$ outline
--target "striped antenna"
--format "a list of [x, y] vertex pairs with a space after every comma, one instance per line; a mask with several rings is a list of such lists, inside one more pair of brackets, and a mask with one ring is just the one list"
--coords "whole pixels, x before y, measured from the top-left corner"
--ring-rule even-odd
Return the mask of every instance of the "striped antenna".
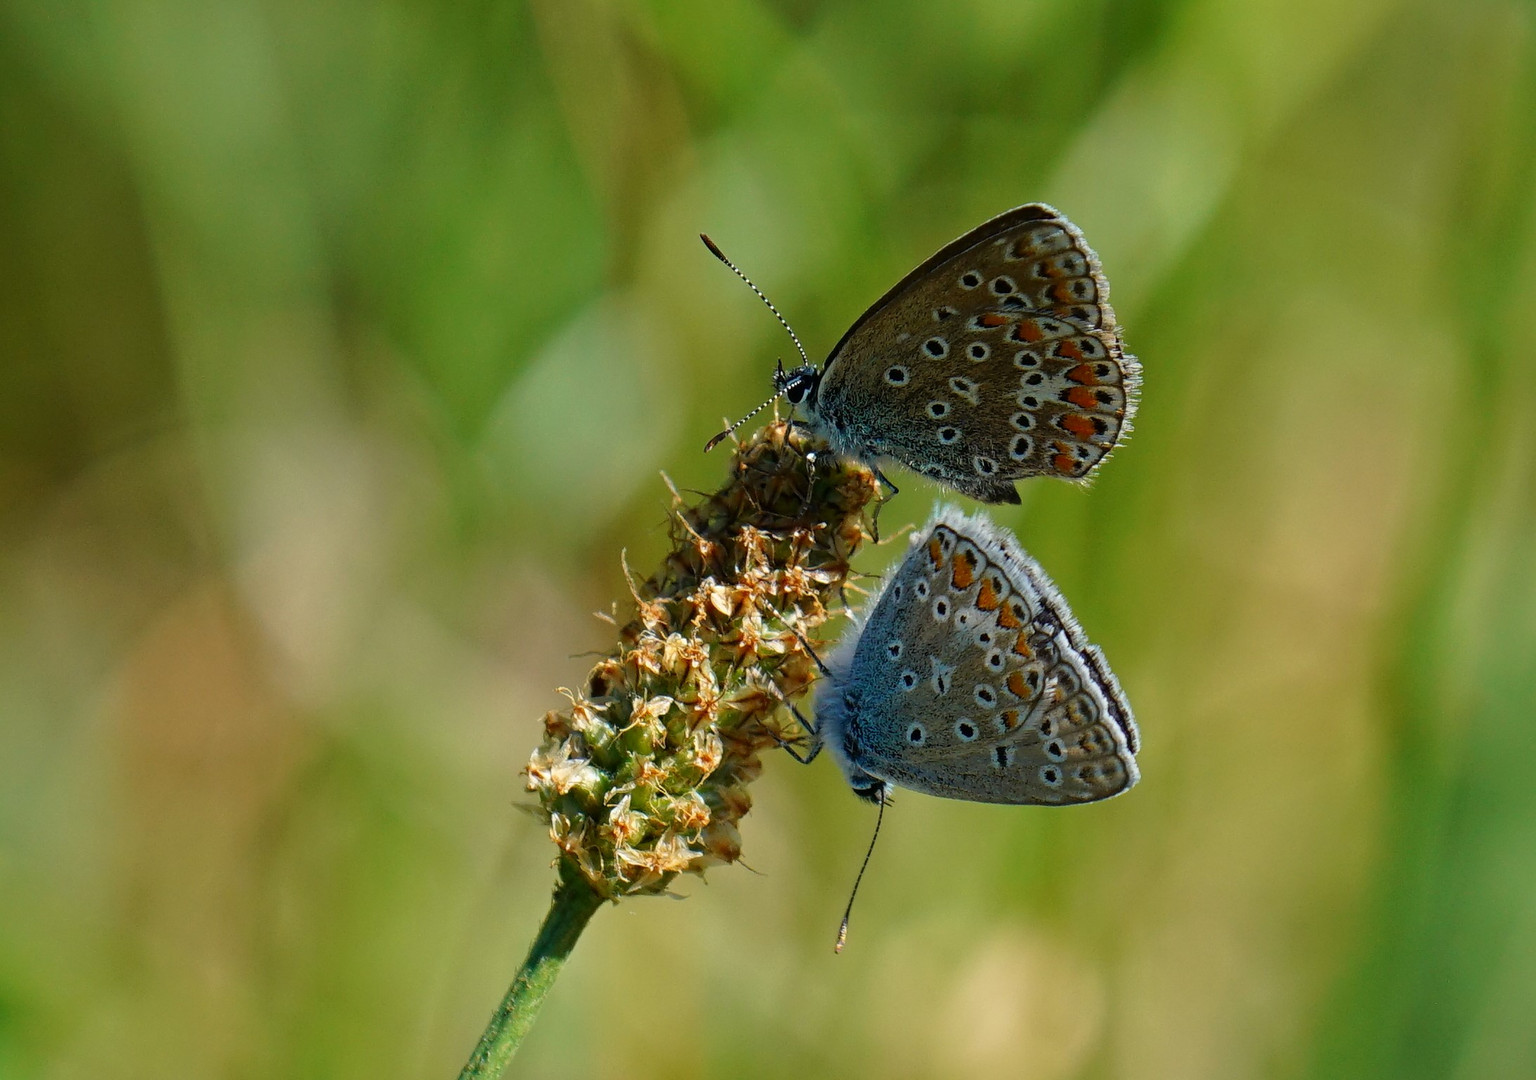
[[[701, 233], [700, 238], [712, 254], [741, 279], [771, 311], [790, 336], [807, 368], [812, 367], [802, 344], [792, 328], [776, 307], [739, 268], [732, 263], [707, 235]], [[782, 360], [778, 364], [774, 382], [777, 392], [753, 410], [709, 440], [704, 449], [706, 453], [710, 451], [747, 421], [783, 395], [787, 389]]]
[[[784, 390], [780, 388], [775, 394], [712, 438], [707, 442], [704, 448], [705, 453], [709, 452], [746, 422], [769, 405], [776, 401], [784, 395]], [[777, 371], [781, 377], [783, 371], [782, 360], [778, 360]], [[775, 385], [780, 385], [781, 379], [776, 376]]]
[[700, 238], [712, 254], [741, 279], [762, 301], [767, 306], [791, 337], [804, 363], [809, 366], [810, 362], [799, 339], [787, 321], [761, 290], [737, 267], [733, 264], [707, 235], [701, 233]]

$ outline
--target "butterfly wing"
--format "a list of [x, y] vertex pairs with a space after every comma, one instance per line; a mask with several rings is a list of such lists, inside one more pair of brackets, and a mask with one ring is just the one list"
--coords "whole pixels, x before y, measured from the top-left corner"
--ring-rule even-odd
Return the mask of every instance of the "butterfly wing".
[[985, 502], [1018, 502], [1013, 480], [1043, 474], [1083, 480], [1128, 432], [1140, 384], [1140, 364], [1123, 349], [1099, 261], [1075, 226], [1052, 207], [1031, 203], [998, 216], [952, 242], [906, 276], [852, 325], [824, 365], [814, 409], [846, 451], [863, 458], [888, 457]]
[[859, 771], [928, 794], [983, 802], [1057, 805], [1096, 801], [1122, 792], [1137, 782], [1137, 732], [1128, 703], [1098, 649], [1088, 644], [1057, 590], [1040, 568], [995, 525], [946, 510], [906, 557], [862, 631], [853, 663], [860, 698], [843, 723], [852, 734], [842, 748]]

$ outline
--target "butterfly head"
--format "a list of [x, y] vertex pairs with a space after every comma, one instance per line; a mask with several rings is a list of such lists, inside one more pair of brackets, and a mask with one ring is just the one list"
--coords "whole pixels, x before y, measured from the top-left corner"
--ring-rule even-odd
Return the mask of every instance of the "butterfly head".
[[773, 377], [773, 383], [776, 394], [784, 396], [793, 407], [805, 404], [814, 411], [816, 395], [821, 379], [821, 373], [815, 366], [807, 363], [790, 370], [785, 370], [781, 362]]

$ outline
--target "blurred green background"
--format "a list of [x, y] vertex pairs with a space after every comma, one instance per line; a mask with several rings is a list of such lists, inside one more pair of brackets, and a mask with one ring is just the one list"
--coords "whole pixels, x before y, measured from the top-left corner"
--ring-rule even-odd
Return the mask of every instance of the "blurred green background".
[[[529, 1077], [1487, 1078], [1536, 1076], [1536, 10], [1516, 1], [576, 0], [472, 4], [8, 0], [0, 10], [0, 1077], [451, 1077], [462, 1063], [545, 910], [553, 852], [518, 777], [548, 710], [612, 637], [590, 614], [625, 596], [619, 551], [644, 573], [664, 550], [665, 469], [681, 487], [714, 487], [726, 462], [702, 441], [763, 397], [782, 331], [695, 239], [707, 230], [787, 312], [817, 360], [872, 299], [933, 249], [995, 212], [1037, 198], [1061, 206], [1100, 252], [1147, 385], [1136, 435], [1088, 491], [1037, 480], [999, 514], [1053, 574], [1118, 671], [1143, 725], [1143, 784], [1126, 798], [1073, 811], [1015, 810], [904, 796], [888, 817], [843, 957], [829, 946], [873, 819], [828, 761], [770, 760], [744, 831], [746, 863], [678, 883], [687, 901], [634, 901], [598, 914], [516, 1064]], [[885, 528], [924, 518], [938, 492], [900, 471]]]

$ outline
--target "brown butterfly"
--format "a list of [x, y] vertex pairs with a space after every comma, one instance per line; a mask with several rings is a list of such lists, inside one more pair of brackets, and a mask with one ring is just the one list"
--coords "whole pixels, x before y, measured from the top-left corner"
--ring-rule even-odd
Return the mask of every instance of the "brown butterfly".
[[[1084, 481], [1129, 432], [1141, 384], [1141, 365], [1123, 347], [1098, 259], [1077, 228], [1050, 205], [1027, 204], [993, 218], [947, 245], [904, 277], [853, 324], [819, 370], [809, 363], [774, 375], [774, 391], [805, 411], [810, 425], [838, 452], [875, 467], [892, 460], [985, 503], [1019, 503], [1014, 480], [1044, 475]], [[711, 251], [734, 268], [705, 236]], [[710, 441], [709, 449], [735, 426]]]

